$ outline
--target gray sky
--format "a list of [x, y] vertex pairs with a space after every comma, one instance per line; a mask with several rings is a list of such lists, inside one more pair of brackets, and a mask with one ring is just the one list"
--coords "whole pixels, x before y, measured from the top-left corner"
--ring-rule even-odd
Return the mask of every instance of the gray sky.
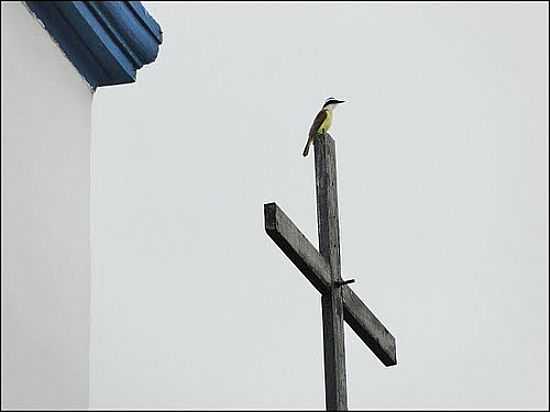
[[336, 110], [332, 133], [337, 143], [342, 273], [358, 279], [352, 287], [397, 338], [398, 366], [386, 369], [350, 329], [345, 326], [349, 409], [395, 408], [548, 408], [548, 7], [547, 3], [465, 4], [321, 4], [167, 3], [143, 2], [165, 31], [158, 61], [139, 72], [137, 84], [99, 89], [94, 98], [92, 157], [92, 312], [91, 407], [323, 409], [324, 405], [320, 296], [263, 231], [263, 203], [276, 201], [315, 246], [317, 242], [313, 157], [300, 156], [311, 120], [327, 95], [348, 100]]

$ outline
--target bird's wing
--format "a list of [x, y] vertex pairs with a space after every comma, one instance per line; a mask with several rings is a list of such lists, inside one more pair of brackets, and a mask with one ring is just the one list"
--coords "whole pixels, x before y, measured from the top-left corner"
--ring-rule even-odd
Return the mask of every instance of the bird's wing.
[[309, 137], [312, 138], [316, 135], [320, 127], [325, 120], [327, 116], [327, 112], [325, 110], [321, 110], [317, 115], [314, 120], [309, 132]]

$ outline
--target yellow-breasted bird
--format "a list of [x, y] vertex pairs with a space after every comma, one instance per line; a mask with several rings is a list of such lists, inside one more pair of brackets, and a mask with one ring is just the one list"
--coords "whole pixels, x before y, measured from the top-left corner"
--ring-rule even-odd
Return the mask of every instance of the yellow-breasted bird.
[[334, 97], [330, 97], [325, 100], [322, 108], [316, 116], [310, 129], [308, 139], [305, 147], [303, 153], [303, 157], [307, 156], [309, 149], [310, 145], [314, 143], [315, 137], [319, 134], [323, 134], [327, 132], [331, 126], [332, 122], [334, 108], [339, 104], [343, 103], [345, 101], [336, 99]]

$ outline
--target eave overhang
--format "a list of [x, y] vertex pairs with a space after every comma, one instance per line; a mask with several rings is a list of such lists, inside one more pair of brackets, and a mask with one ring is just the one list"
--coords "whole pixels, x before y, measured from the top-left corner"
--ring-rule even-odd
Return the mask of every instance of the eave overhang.
[[135, 82], [137, 70], [146, 64], [151, 63], [156, 59], [162, 39], [161, 27], [149, 14], [140, 1], [26, 1], [27, 6], [43, 24], [46, 29], [61, 48], [67, 57], [87, 81], [93, 89], [97, 87]]

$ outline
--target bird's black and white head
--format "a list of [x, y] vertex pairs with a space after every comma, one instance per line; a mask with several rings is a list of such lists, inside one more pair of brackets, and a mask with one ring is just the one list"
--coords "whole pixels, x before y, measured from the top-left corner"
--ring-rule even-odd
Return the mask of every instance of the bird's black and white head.
[[344, 102], [343, 100], [339, 100], [333, 97], [330, 97], [325, 100], [325, 101], [322, 108], [324, 110], [334, 110], [335, 107], [340, 104]]

